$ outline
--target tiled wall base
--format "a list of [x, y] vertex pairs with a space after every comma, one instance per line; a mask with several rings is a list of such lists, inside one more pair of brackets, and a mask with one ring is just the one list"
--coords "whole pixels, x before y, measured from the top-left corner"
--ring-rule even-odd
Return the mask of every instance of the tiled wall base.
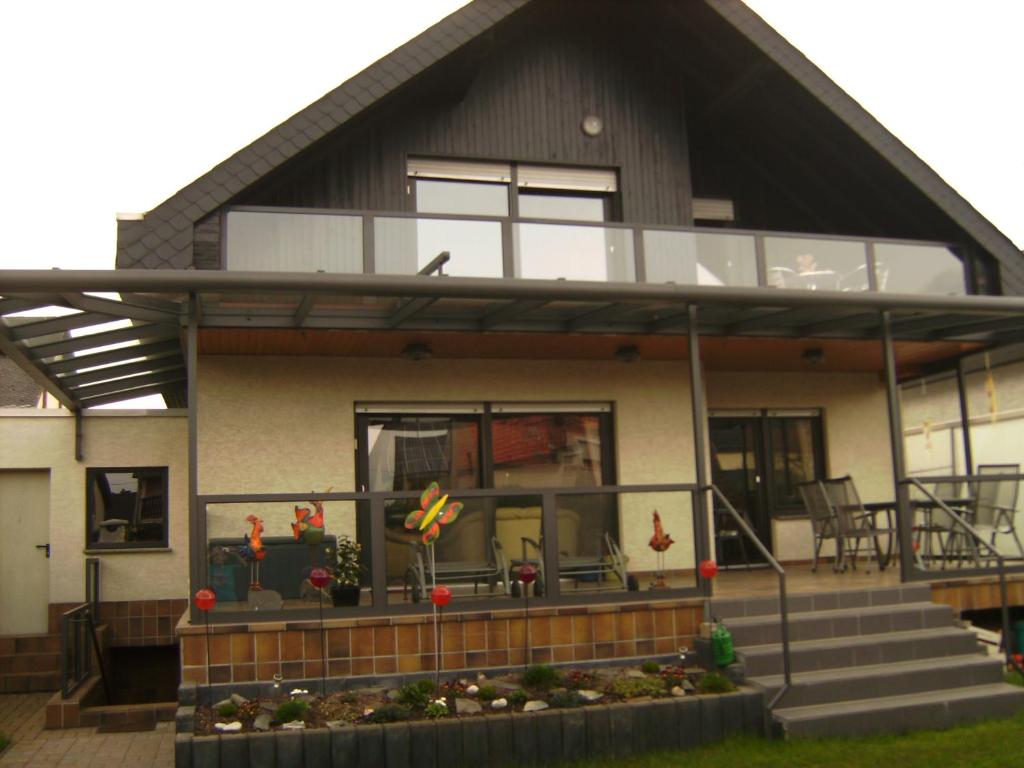
[[[178, 619], [188, 606], [188, 598], [167, 600], [121, 601], [100, 601], [99, 622], [109, 627], [109, 642], [111, 646], [169, 645], [177, 642], [175, 626]], [[80, 603], [60, 603], [49, 605], [49, 624], [51, 633], [58, 634], [60, 630], [60, 617], [62, 613], [75, 607]]]
[[[534, 663], [567, 662], [676, 653], [681, 645], [692, 648], [702, 617], [701, 599], [686, 599], [622, 605], [536, 609], [530, 612], [531, 657]], [[317, 621], [210, 625], [210, 673], [213, 683], [269, 681], [279, 672], [286, 679], [315, 678], [322, 674], [322, 636]], [[434, 670], [434, 630], [430, 615], [325, 621], [328, 676], [380, 675]], [[522, 610], [466, 613], [445, 613], [443, 625], [442, 669], [500, 667], [525, 663], [526, 625]], [[182, 681], [206, 682], [206, 642], [203, 625], [191, 625], [185, 615], [176, 627], [181, 641]]]

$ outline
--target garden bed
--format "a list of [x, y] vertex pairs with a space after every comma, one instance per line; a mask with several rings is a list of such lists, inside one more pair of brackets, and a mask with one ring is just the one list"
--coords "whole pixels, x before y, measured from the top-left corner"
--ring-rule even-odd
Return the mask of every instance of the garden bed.
[[[418, 766], [544, 764], [590, 756], [618, 756], [659, 749], [685, 748], [715, 742], [733, 733], [763, 734], [764, 703], [761, 693], [746, 689], [729, 693], [696, 693], [701, 688], [717, 690], [728, 682], [699, 670], [653, 665], [645, 671], [615, 667], [560, 672], [550, 667], [532, 667], [526, 675], [512, 674], [447, 681], [435, 692], [432, 677], [413, 679], [396, 686], [381, 685], [334, 692], [323, 698], [300, 688], [245, 700], [239, 693], [210, 705], [180, 707], [175, 766], [211, 768], [240, 764], [294, 766]], [[238, 733], [218, 733], [217, 723], [237, 723]]]

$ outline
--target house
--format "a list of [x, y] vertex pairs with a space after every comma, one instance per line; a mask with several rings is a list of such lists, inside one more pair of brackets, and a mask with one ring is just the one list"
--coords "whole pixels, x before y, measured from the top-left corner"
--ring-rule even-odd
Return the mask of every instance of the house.
[[[696, 637], [710, 585], [696, 569], [703, 559], [741, 557], [717, 535], [733, 523], [709, 483], [747, 514], [760, 541], [784, 564], [810, 561], [812, 542], [797, 483], [850, 473], [867, 500], [899, 500], [902, 580], [928, 580], [914, 560], [898, 385], [1014, 343], [1024, 328], [1024, 260], [1009, 240], [832, 82], [738, 0], [616, 2], [476, 0], [345, 83], [142, 216], [119, 220], [116, 272], [2, 272], [2, 314], [56, 302], [80, 313], [1, 329], [0, 348], [67, 406], [61, 416], [14, 414], [0, 420], [3, 499], [30, 499], [38, 532], [4, 539], [4, 555], [39, 592], [16, 598], [37, 614], [6, 633], [53, 632], [58, 611], [84, 601], [84, 558], [101, 559], [100, 616], [112, 622], [115, 643], [162, 643], [180, 636], [183, 679], [207, 681], [204, 622], [222, 625], [209, 655], [211, 683], [319, 677], [325, 657], [329, 675], [412, 673], [432, 668], [434, 647], [423, 598], [436, 577], [456, 588], [456, 609], [444, 633], [446, 669], [505, 666], [525, 660], [518, 584], [508, 573], [524, 560], [543, 566], [531, 658], [561, 662], [674, 653]], [[315, 625], [318, 597], [303, 582], [343, 535], [362, 544], [364, 573], [359, 607], [330, 607], [326, 649]], [[433, 555], [404, 524], [432, 480], [464, 506], [457, 520], [440, 527]], [[169, 411], [99, 414], [91, 407], [150, 392], [164, 395]], [[292, 536], [297, 507], [324, 506], [326, 537], [314, 545]], [[648, 546], [655, 510], [675, 542], [662, 564]], [[184, 601], [201, 586], [213, 586], [218, 602], [207, 615]], [[132, 320], [126, 327], [82, 336], [81, 330], [116, 317]], [[256, 561], [246, 543], [258, 534], [267, 555]], [[49, 563], [32, 547], [49, 538]], [[647, 589], [660, 573], [668, 587]]]

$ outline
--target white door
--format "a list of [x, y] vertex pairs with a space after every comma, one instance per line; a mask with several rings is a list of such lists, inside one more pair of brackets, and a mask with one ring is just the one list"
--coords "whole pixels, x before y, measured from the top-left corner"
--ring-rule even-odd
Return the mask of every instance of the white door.
[[49, 471], [0, 471], [0, 635], [23, 634], [45, 634], [48, 629], [48, 586], [49, 562], [45, 546], [49, 540]]

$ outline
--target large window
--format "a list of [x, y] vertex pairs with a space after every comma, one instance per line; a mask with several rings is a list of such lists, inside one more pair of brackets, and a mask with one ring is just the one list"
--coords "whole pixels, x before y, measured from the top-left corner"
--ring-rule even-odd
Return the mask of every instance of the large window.
[[[538, 557], [543, 536], [541, 495], [520, 493], [534, 489], [595, 487], [615, 483], [611, 463], [610, 408], [605, 407], [482, 405], [453, 406], [448, 414], [435, 407], [360, 406], [358, 420], [360, 485], [371, 491], [417, 492], [434, 482], [465, 505], [456, 520], [444, 527], [433, 548], [438, 571], [458, 593], [505, 595], [502, 566]], [[397, 498], [385, 501], [386, 539], [385, 562], [390, 602], [401, 603], [431, 570], [419, 532], [405, 529], [405, 518], [419, 507], [419, 498]], [[599, 555], [603, 531], [617, 537], [617, 510], [613, 496], [597, 495], [565, 498], [557, 509], [559, 548], [567, 553]], [[364, 505], [358, 519], [359, 539], [367, 536], [371, 522], [369, 505]], [[483, 498], [459, 497], [459, 489], [496, 489], [496, 493]], [[510, 495], [497, 489], [518, 492]]]
[[86, 473], [87, 514], [86, 549], [108, 549], [166, 547], [168, 516], [168, 471], [166, 467], [137, 467], [133, 468], [89, 468]]

